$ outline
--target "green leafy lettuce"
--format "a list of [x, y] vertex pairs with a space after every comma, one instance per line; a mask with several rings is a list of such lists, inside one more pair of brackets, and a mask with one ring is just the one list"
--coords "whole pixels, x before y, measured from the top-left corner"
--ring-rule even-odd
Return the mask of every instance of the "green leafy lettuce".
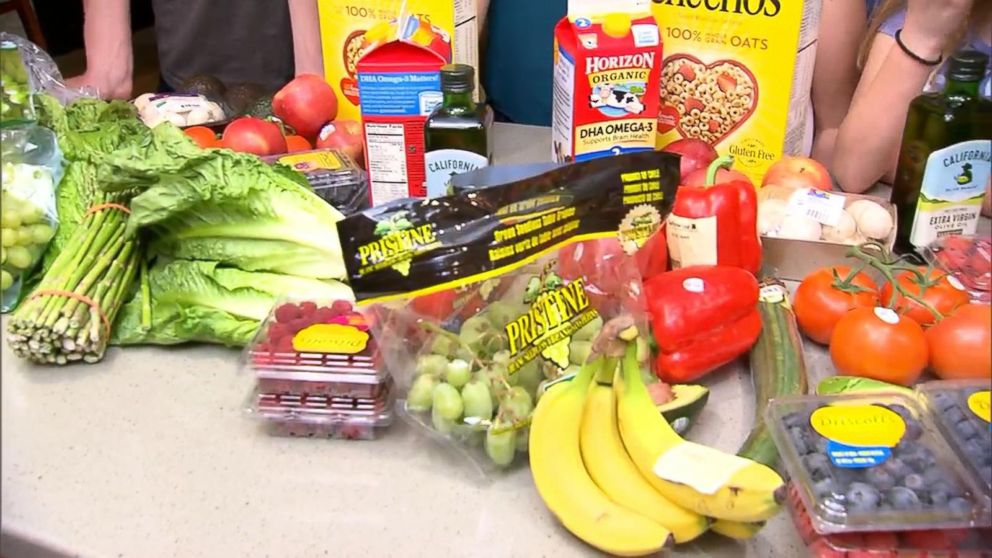
[[142, 232], [151, 255], [214, 261], [249, 271], [267, 271], [321, 279], [342, 279], [345, 273], [336, 224], [344, 216], [311, 191], [298, 173], [282, 165], [270, 166], [251, 155], [216, 149], [202, 150], [188, 147], [188, 142], [176, 142], [171, 128], [160, 126], [154, 129], [150, 140], [113, 153], [100, 167], [99, 180], [104, 189], [111, 191], [121, 188], [138, 187], [142, 191], [131, 199], [129, 230]]
[[169, 262], [160, 261], [148, 272], [138, 293], [120, 312], [111, 342], [115, 344], [175, 344], [187, 342], [207, 342], [242, 347], [250, 341], [260, 324], [277, 300], [288, 293], [303, 293], [315, 299], [353, 299], [353, 293], [344, 283], [263, 272], [250, 272], [222, 266], [215, 262], [178, 260]]

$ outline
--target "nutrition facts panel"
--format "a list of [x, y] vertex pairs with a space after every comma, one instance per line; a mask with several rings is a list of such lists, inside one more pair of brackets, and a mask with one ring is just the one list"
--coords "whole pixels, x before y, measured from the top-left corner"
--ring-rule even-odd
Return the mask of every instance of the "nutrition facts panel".
[[405, 154], [405, 127], [403, 123], [366, 123], [365, 128], [367, 140], [369, 172], [372, 204], [375, 205], [408, 196], [407, 177], [407, 160]]

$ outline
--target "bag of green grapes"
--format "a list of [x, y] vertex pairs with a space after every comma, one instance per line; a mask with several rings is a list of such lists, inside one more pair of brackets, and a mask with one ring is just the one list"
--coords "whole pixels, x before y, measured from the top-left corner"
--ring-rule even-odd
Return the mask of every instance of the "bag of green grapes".
[[58, 223], [56, 208], [56, 187], [63, 174], [63, 159], [54, 133], [46, 128], [33, 126], [0, 129], [0, 160], [2, 164], [2, 190], [0, 194], [0, 270], [1, 311], [7, 312], [13, 309], [20, 300], [25, 282], [40, 260], [55, 234]]
[[531, 413], [546, 383], [575, 372], [591, 352], [592, 340], [605, 320], [625, 311], [641, 309], [639, 272], [634, 255], [661, 226], [670, 211], [679, 177], [678, 157], [666, 153], [646, 152], [576, 163], [521, 180], [430, 200], [406, 199], [379, 206], [347, 218], [337, 225], [351, 288], [368, 315], [384, 357], [401, 392], [399, 414], [423, 432], [466, 455], [483, 475], [524, 461]]

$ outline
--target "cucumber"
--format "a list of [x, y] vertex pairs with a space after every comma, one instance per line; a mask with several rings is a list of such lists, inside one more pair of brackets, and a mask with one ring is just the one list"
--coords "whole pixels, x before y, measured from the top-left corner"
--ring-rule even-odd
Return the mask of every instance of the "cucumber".
[[762, 322], [762, 331], [750, 354], [750, 364], [755, 400], [755, 410], [752, 429], [737, 454], [774, 468], [778, 468], [779, 454], [764, 422], [764, 413], [770, 399], [785, 395], [807, 394], [808, 383], [801, 338], [794, 314], [789, 303], [788, 291], [782, 283], [776, 280], [763, 280], [761, 287], [761, 296], [758, 306]]

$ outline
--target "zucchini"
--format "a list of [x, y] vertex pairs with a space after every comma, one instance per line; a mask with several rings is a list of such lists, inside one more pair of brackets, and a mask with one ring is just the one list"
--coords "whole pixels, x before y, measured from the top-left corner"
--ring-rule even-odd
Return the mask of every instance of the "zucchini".
[[788, 291], [782, 282], [773, 279], [762, 281], [758, 306], [762, 322], [762, 331], [750, 354], [750, 365], [755, 398], [755, 410], [752, 429], [737, 455], [748, 458], [776, 469], [780, 456], [765, 424], [764, 412], [770, 400], [780, 396], [807, 393], [808, 385], [802, 342], [794, 314], [789, 303]]

